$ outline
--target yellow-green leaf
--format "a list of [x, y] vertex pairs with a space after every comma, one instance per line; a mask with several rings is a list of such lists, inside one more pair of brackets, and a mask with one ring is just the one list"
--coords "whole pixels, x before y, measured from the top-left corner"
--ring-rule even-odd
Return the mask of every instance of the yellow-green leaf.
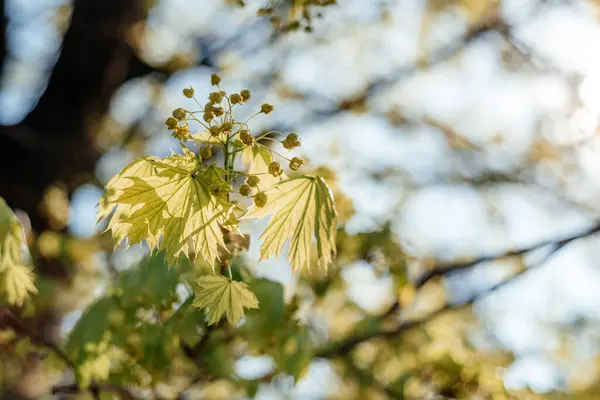
[[260, 174], [260, 182], [259, 187], [263, 190], [270, 187], [287, 178], [288, 177], [284, 174], [278, 177], [275, 177], [269, 174], [269, 164], [274, 161], [273, 156], [269, 148], [259, 143], [256, 143], [243, 149], [241, 155], [242, 163], [248, 167], [248, 174]]
[[221, 143], [218, 137], [215, 137], [211, 135], [208, 131], [203, 131], [192, 135], [192, 139], [197, 142], [201, 144], [205, 144], [208, 143], [213, 144], [217, 144]]
[[166, 158], [144, 157], [131, 164], [108, 182], [105, 194], [99, 203], [98, 218], [109, 218], [107, 230], [111, 231], [116, 245], [127, 239], [129, 246], [145, 240], [151, 248], [164, 249], [168, 262], [173, 263], [181, 253], [192, 259], [199, 254], [213, 267], [218, 257], [218, 249], [225, 246], [220, 226], [230, 223], [229, 216], [234, 206], [223, 198], [212, 194], [211, 189], [215, 185], [228, 188], [222, 177], [225, 171], [214, 166], [202, 169], [202, 166], [190, 151], [183, 155], [172, 155]]
[[34, 275], [31, 267], [20, 264], [14, 264], [10, 265], [6, 265], [0, 275], [0, 286], [5, 292], [6, 298], [9, 304], [22, 305], [25, 299], [32, 293], [37, 293], [37, 290], [34, 284]]
[[296, 272], [305, 267], [310, 268], [310, 260], [313, 243], [316, 243], [317, 263], [320, 268], [327, 268], [336, 252], [336, 239], [337, 219], [333, 196], [330, 190], [322, 178], [318, 176], [302, 176], [283, 181], [267, 192], [268, 198], [266, 206], [262, 208], [253, 207], [244, 218], [261, 218], [273, 214], [268, 226], [260, 237], [263, 241], [261, 248], [261, 260], [281, 253], [286, 242], [290, 241], [288, 260], [291, 264], [292, 271]]
[[19, 221], [3, 199], [0, 197], [0, 291], [4, 296], [9, 304], [13, 304], [21, 306], [25, 300], [32, 293], [38, 293], [34, 283], [34, 275], [31, 267], [27, 265], [26, 261], [23, 256], [26, 246], [23, 229]]
[[193, 305], [199, 308], [206, 308], [209, 319], [208, 325], [211, 325], [219, 321], [224, 314], [232, 325], [240, 320], [244, 315], [244, 308], [258, 308], [258, 301], [253, 293], [245, 283], [236, 281], [220, 275], [206, 275], [201, 277], [197, 281], [198, 287], [195, 294], [196, 296]]

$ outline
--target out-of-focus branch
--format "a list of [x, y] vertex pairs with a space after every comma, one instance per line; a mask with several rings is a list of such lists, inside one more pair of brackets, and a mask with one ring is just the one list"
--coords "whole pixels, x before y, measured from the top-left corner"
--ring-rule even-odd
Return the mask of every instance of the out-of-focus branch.
[[[570, 243], [577, 239], [587, 237], [600, 232], [600, 222], [591, 228], [585, 231], [575, 235], [555, 241], [545, 242], [513, 252], [513, 254], [524, 254], [530, 251], [550, 245], [552, 246], [548, 253], [538, 261], [519, 271], [508, 278], [492, 286], [481, 292], [476, 293], [459, 305], [448, 304], [419, 319], [405, 321], [399, 324], [396, 328], [389, 330], [382, 330], [353, 336], [353, 337], [332, 344], [317, 352], [315, 356], [321, 358], [329, 358], [345, 355], [352, 350], [359, 344], [377, 338], [391, 338], [401, 334], [413, 328], [421, 326], [434, 319], [438, 316], [450, 310], [469, 306], [493, 293], [498, 289], [508, 285], [513, 282], [519, 277], [532, 270], [541, 266], [554, 255]], [[504, 254], [479, 258], [479, 262], [493, 260], [506, 257], [506, 252]]]
[[40, 334], [37, 333], [32, 329], [9, 309], [7, 308], [0, 310], [0, 316], [4, 315], [9, 318], [14, 326], [32, 340], [33, 342], [46, 347], [53, 351], [57, 356], [67, 364], [70, 368], [75, 369], [75, 365], [65, 352], [57, 345]]
[[[0, 317], [5, 316], [11, 321], [13, 326], [20, 332], [27, 336], [32, 342], [49, 349], [53, 352], [71, 369], [75, 372], [76, 365], [64, 351], [57, 344], [36, 332], [31, 328], [8, 308], [0, 309]], [[126, 399], [140, 399], [140, 397], [136, 396], [123, 386], [108, 384], [91, 383], [88, 388], [82, 388], [76, 383], [71, 384], [54, 386], [51, 394], [71, 394], [80, 393], [89, 390], [96, 395], [101, 391], [108, 391], [117, 393], [122, 397]]]
[[425, 68], [430, 68], [440, 64], [450, 59], [460, 52], [465, 47], [477, 40], [489, 32], [496, 30], [500, 25], [500, 20], [496, 17], [491, 18], [486, 18], [470, 27], [465, 34], [450, 44], [436, 50], [428, 56], [426, 62], [413, 63], [401, 67], [389, 74], [373, 81], [367, 85], [365, 89], [356, 97], [344, 100], [336, 107], [328, 110], [318, 111], [315, 113], [315, 117], [320, 119], [330, 117], [343, 111], [347, 111], [359, 104], [363, 104], [371, 97], [375, 95], [380, 91], [391, 87], [410, 77]]
[[593, 235], [600, 232], [600, 221], [593, 226], [585, 230], [558, 240], [547, 240], [519, 249], [495, 254], [487, 255], [465, 262], [461, 262], [444, 265], [438, 265], [422, 275], [416, 280], [415, 284], [418, 289], [434, 278], [445, 275], [452, 272], [463, 270], [473, 267], [481, 263], [517, 256], [521, 256], [534, 250], [540, 249], [547, 246], [553, 246], [553, 248], [560, 248], [574, 240]]
[[127, 389], [121, 386], [112, 384], [92, 384], [86, 389], [82, 389], [79, 385], [75, 384], [70, 384], [66, 385], [56, 386], [52, 389], [52, 395], [64, 394], [68, 394], [72, 395], [76, 394], [81, 393], [87, 390], [95, 394], [97, 394], [102, 391], [107, 392], [111, 392], [117, 394], [123, 399], [134, 400], [141, 399], [143, 397], [137, 396], [132, 393]]

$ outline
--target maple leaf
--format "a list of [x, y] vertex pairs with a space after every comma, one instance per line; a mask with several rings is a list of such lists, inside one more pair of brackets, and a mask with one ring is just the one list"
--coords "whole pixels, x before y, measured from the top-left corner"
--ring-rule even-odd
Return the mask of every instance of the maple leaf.
[[34, 283], [34, 277], [31, 266], [26, 265], [23, 255], [23, 249], [26, 248], [23, 229], [19, 221], [3, 199], [0, 197], [0, 291], [4, 293], [9, 304], [22, 305], [25, 299], [32, 293], [38, 293]]
[[37, 293], [37, 290], [34, 284], [34, 275], [31, 267], [23, 264], [11, 264], [4, 266], [2, 273], [0, 276], [1, 287], [4, 289], [8, 303], [21, 306], [26, 298], [32, 293]]
[[207, 275], [200, 277], [197, 281], [198, 287], [195, 293], [196, 297], [193, 304], [197, 308], [207, 308], [208, 324], [211, 325], [219, 321], [224, 314], [230, 323], [234, 324], [244, 316], [244, 308], [258, 308], [258, 301], [253, 292], [249, 289], [247, 284], [230, 279], [221, 275]]
[[317, 263], [320, 268], [326, 268], [331, 262], [336, 250], [335, 243], [336, 239], [337, 219], [333, 196], [329, 188], [321, 177], [300, 176], [282, 182], [267, 192], [268, 198], [266, 206], [262, 208], [253, 207], [243, 218], [261, 218], [270, 214], [274, 214], [267, 227], [259, 239], [263, 240], [260, 251], [262, 260], [281, 253], [285, 244], [289, 239], [290, 245], [288, 257], [293, 273], [305, 267], [310, 268], [311, 249], [316, 242]]
[[221, 225], [230, 223], [230, 215], [234, 208], [226, 199], [212, 194], [211, 190], [215, 185], [227, 188], [227, 184], [222, 178], [225, 171], [214, 166], [204, 168], [194, 154], [186, 150], [183, 155], [172, 155], [166, 158], [144, 157], [132, 163], [108, 182], [105, 193], [98, 206], [99, 219], [110, 218], [107, 229], [111, 231], [116, 245], [127, 239], [129, 246], [145, 240], [151, 248], [164, 249], [169, 263], [175, 262], [181, 253], [192, 259], [199, 253], [212, 267], [219, 258], [218, 253], [219, 247], [225, 248]]
[[242, 164], [248, 167], [248, 174], [252, 175], [256, 174], [260, 174], [260, 188], [267, 188], [278, 183], [282, 180], [288, 177], [284, 174], [278, 177], [275, 177], [269, 174], [269, 164], [274, 161], [273, 156], [269, 148], [256, 142], [254, 145], [243, 148], [241, 155]]

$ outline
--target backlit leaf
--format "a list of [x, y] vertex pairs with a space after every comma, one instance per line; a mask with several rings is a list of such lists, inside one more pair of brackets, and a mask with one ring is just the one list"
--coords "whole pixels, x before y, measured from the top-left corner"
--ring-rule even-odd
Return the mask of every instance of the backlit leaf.
[[258, 308], [258, 300], [245, 283], [232, 280], [221, 275], [206, 275], [201, 277], [197, 281], [198, 287], [196, 291], [196, 296], [193, 305], [199, 308], [207, 308], [207, 314], [209, 318], [208, 324], [211, 325], [219, 321], [224, 314], [232, 325], [237, 322], [244, 316], [244, 308]]
[[285, 173], [278, 177], [275, 177], [269, 174], [269, 164], [274, 161], [273, 156], [269, 148], [261, 144], [255, 143], [254, 145], [244, 148], [241, 154], [242, 163], [248, 167], [248, 174], [259, 174], [260, 182], [259, 187], [264, 190], [283, 180], [287, 179]]
[[108, 229], [117, 245], [127, 238], [129, 246], [145, 240], [151, 248], [165, 249], [168, 262], [173, 264], [181, 254], [194, 258], [199, 253], [212, 267], [219, 258], [218, 251], [219, 247], [225, 248], [220, 225], [229, 224], [233, 205], [221, 197], [213, 195], [211, 189], [217, 186], [224, 188], [228, 187], [222, 177], [225, 171], [213, 166], [204, 168], [192, 152], [187, 151], [184, 155], [172, 155], [166, 158], [144, 157], [131, 164], [108, 182], [105, 194], [98, 205], [98, 217], [109, 219]]
[[24, 255], [26, 247], [23, 229], [17, 218], [2, 198], [0, 198], [0, 292], [9, 304], [22, 305], [25, 300], [32, 293], [38, 293], [34, 283], [34, 276], [32, 268], [27, 265]]
[[326, 268], [331, 262], [336, 250], [335, 243], [336, 237], [337, 219], [333, 196], [323, 179], [319, 177], [302, 176], [284, 181], [268, 191], [268, 200], [266, 206], [262, 208], [253, 207], [244, 218], [260, 218], [273, 213], [268, 226], [260, 237], [263, 241], [261, 248], [261, 259], [277, 256], [281, 253], [286, 242], [290, 239], [289, 259], [293, 273], [305, 267], [310, 268], [311, 249], [316, 242], [317, 263], [320, 268]]

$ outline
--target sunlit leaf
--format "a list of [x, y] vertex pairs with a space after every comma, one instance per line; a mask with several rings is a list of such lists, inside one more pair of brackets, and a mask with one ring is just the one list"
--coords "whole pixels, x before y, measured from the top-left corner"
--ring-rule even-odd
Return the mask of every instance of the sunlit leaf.
[[1, 275], [0, 273], [0, 286], [5, 292], [6, 298], [9, 304], [22, 305], [24, 301], [28, 297], [30, 293], [37, 293], [37, 290], [34, 284], [34, 275], [31, 267], [20, 264], [11, 264], [4, 267]]
[[23, 256], [26, 248], [23, 229], [19, 221], [3, 199], [0, 197], [0, 294], [3, 294], [9, 304], [20, 305], [28, 298], [31, 293], [38, 293], [34, 283], [34, 276], [32, 267], [28, 266]]
[[102, 298], [88, 308], [78, 320], [74, 328], [69, 335], [67, 343], [66, 349], [70, 356], [78, 363], [83, 362], [87, 357], [84, 347], [86, 343], [99, 343], [109, 325], [109, 313], [115, 306], [113, 302], [110, 298]]
[[258, 300], [245, 283], [232, 280], [220, 275], [207, 275], [200, 277], [197, 281], [198, 287], [196, 291], [196, 298], [193, 304], [195, 307], [207, 309], [207, 315], [209, 319], [209, 325], [216, 324], [224, 314], [232, 325], [237, 322], [244, 316], [244, 308], [258, 308]]
[[268, 201], [264, 208], [252, 208], [244, 218], [260, 218], [273, 213], [268, 226], [260, 237], [263, 241], [261, 248], [261, 259], [277, 256], [281, 253], [286, 242], [290, 239], [289, 259], [293, 273], [305, 267], [310, 268], [310, 259], [313, 243], [316, 243], [317, 259], [318, 266], [325, 269], [331, 262], [336, 250], [335, 244], [336, 236], [337, 220], [333, 197], [328, 187], [322, 178], [318, 177], [303, 176], [284, 181], [268, 192]]
[[228, 187], [222, 178], [225, 170], [212, 166], [205, 169], [190, 151], [183, 155], [172, 155], [165, 158], [145, 157], [134, 162], [127, 167], [107, 184], [105, 196], [101, 199], [98, 209], [99, 218], [110, 218], [108, 226], [116, 245], [126, 239], [130, 245], [146, 241], [151, 248], [165, 249], [168, 262], [174, 263], [180, 254], [194, 258], [199, 253], [212, 267], [219, 258], [218, 249], [225, 247], [220, 226], [224, 224], [232, 224], [229, 216], [234, 206], [220, 196], [213, 195], [212, 190], [215, 186]]
[[285, 173], [278, 177], [275, 177], [269, 174], [269, 164], [274, 161], [273, 156], [269, 148], [261, 144], [257, 143], [244, 149], [241, 154], [242, 163], [248, 167], [248, 174], [259, 174], [260, 182], [259, 187], [264, 190], [283, 180], [287, 179]]

